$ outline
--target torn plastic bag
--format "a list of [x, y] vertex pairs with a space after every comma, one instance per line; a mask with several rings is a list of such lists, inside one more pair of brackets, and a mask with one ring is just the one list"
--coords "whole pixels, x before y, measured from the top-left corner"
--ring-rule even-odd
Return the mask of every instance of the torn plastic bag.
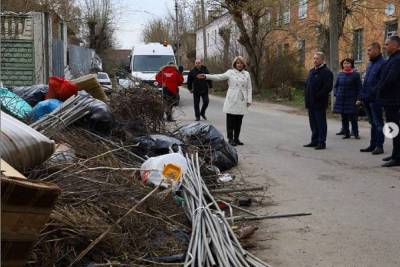
[[181, 138], [186, 145], [192, 145], [200, 148], [201, 149], [206, 149], [211, 148], [211, 153], [204, 153], [205, 160], [209, 163], [214, 165], [218, 167], [221, 171], [225, 171], [237, 165], [238, 161], [238, 155], [236, 149], [227, 142], [225, 140], [223, 136], [214, 126], [207, 123], [201, 122], [196, 122], [181, 127], [177, 129], [174, 133], [174, 135]]
[[175, 192], [179, 188], [181, 184], [182, 178], [185, 174], [188, 168], [187, 162], [185, 158], [180, 151], [178, 152], [149, 158], [142, 164], [140, 173], [143, 184], [156, 186], [161, 185], [161, 187], [168, 188], [171, 184]]
[[52, 76], [50, 77], [49, 78], [49, 86], [48, 91], [46, 97], [46, 99], [58, 99], [62, 101], [66, 100], [73, 95], [76, 95], [78, 90], [77, 89], [77, 85], [73, 82], [60, 77]]
[[22, 171], [40, 164], [49, 158], [53, 153], [55, 149], [54, 141], [51, 140], [45, 136], [24, 123], [21, 122], [9, 115], [3, 112], [1, 112], [0, 153], [1, 157], [17, 170]]
[[147, 136], [136, 137], [130, 141], [134, 143], [138, 143], [138, 147], [134, 148], [134, 152], [142, 156], [148, 156], [150, 157], [168, 154], [171, 148], [175, 153], [179, 150], [178, 147], [184, 145], [181, 141], [175, 138], [164, 135], [145, 135]]
[[63, 167], [68, 164], [72, 164], [77, 158], [75, 152], [75, 151], [72, 147], [67, 144], [57, 144], [56, 147], [54, 154], [46, 161], [46, 165], [47, 165], [49, 169], [58, 169]]
[[29, 116], [32, 122], [36, 121], [42, 117], [50, 113], [60, 106], [63, 102], [57, 99], [50, 99], [39, 102], [36, 106], [35, 106]]
[[[78, 124], [92, 131], [97, 132], [103, 134], [107, 134], [114, 128], [115, 124], [115, 120], [110, 108], [107, 104], [100, 100], [93, 98], [95, 100], [89, 104], [90, 109], [90, 113], [79, 120]], [[83, 91], [79, 91], [78, 95], [84, 95], [88, 97], [92, 98], [87, 92]]]
[[38, 85], [16, 87], [12, 88], [12, 91], [16, 94], [22, 98], [27, 102], [33, 107], [40, 102], [44, 100], [48, 91], [48, 85], [44, 84], [40, 84]]
[[32, 110], [32, 107], [23, 99], [19, 96], [6, 88], [0, 88], [0, 105], [3, 110], [15, 117], [23, 121]]

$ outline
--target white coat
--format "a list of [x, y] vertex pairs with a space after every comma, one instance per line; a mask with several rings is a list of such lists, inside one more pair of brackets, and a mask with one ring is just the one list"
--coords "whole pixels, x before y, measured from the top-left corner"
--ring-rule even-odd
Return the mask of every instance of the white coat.
[[244, 70], [240, 71], [236, 69], [230, 69], [222, 74], [206, 74], [206, 79], [215, 81], [219, 81], [228, 80], [228, 89], [224, 103], [223, 110], [224, 113], [234, 114], [239, 115], [243, 115], [247, 113], [248, 109], [247, 104], [252, 104], [252, 87], [250, 74]]

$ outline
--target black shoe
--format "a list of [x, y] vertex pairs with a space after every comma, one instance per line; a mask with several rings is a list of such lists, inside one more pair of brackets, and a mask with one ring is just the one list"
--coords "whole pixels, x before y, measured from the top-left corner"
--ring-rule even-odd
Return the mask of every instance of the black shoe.
[[384, 152], [383, 148], [379, 147], [376, 147], [372, 153], [374, 155], [379, 155], [384, 153]]
[[355, 140], [356, 139], [360, 139], [360, 136], [358, 135], [354, 135]]
[[381, 166], [383, 167], [391, 167], [400, 166], [400, 160], [391, 160], [386, 163]]
[[346, 134], [342, 131], [341, 131], [337, 133], [335, 134], [337, 135], [342, 135]]
[[350, 135], [346, 134], [348, 135], [346, 135], [343, 137], [341, 138], [344, 139], [350, 139]]
[[373, 152], [375, 149], [375, 147], [369, 146], [369, 147], [362, 149], [360, 149], [360, 152]]
[[305, 147], [316, 147], [319, 145], [314, 143], [310, 143], [302, 146]]
[[392, 156], [389, 156], [382, 159], [384, 161], [391, 161], [392, 160]]
[[243, 145], [245, 144], [238, 139], [235, 139], [234, 142], [238, 145]]
[[196, 117], [195, 121], [200, 121], [200, 117]]
[[201, 117], [205, 120], [207, 120], [207, 118], [204, 113], [203, 115], [202, 113]]
[[232, 146], [236, 146], [237, 145], [235, 141], [231, 139], [228, 140], [229, 144], [231, 144]]
[[314, 148], [316, 149], [314, 150], [321, 150], [326, 149], [326, 145], [324, 144], [320, 144]]

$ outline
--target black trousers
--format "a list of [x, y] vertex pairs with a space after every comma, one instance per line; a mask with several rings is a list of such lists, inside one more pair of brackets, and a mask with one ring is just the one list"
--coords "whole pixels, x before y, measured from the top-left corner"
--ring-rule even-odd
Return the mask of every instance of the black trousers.
[[[209, 103], [209, 97], [208, 93], [200, 94], [193, 93], [194, 103], [195, 118], [200, 118], [200, 114], [204, 116]], [[200, 107], [200, 99], [202, 99], [202, 106], [200, 111], [199, 105]]]
[[310, 108], [308, 109], [309, 121], [312, 134], [311, 141], [314, 144], [326, 144], [327, 132], [327, 124], [326, 113], [326, 109], [320, 109]]
[[228, 140], [238, 140], [240, 135], [241, 128], [243, 116], [244, 115], [240, 115], [232, 114], [227, 113], [226, 128], [227, 126], [227, 134]]
[[173, 107], [178, 100], [177, 95], [176, 93], [175, 95], [169, 92], [167, 88], [163, 88], [163, 97], [165, 102], [164, 103], [165, 112], [167, 117], [167, 119], [172, 119]]
[[[387, 122], [391, 122], [397, 124], [395, 125], [400, 126], [400, 106], [392, 106], [390, 107], [385, 107], [386, 119]], [[393, 144], [392, 159], [398, 161], [400, 161], [400, 134], [398, 134], [393, 140]]]
[[354, 114], [346, 114], [342, 113], [341, 115], [342, 123], [342, 130], [345, 135], [350, 135], [349, 123], [350, 124], [351, 122], [351, 125], [352, 133], [356, 136], [360, 135], [359, 134], [358, 121], [358, 116]]

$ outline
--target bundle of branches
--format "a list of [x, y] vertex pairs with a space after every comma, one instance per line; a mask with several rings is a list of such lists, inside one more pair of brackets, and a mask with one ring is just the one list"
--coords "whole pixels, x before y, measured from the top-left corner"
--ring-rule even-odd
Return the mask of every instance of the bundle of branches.
[[30, 125], [33, 128], [49, 137], [50, 137], [81, 118], [90, 113], [90, 104], [95, 100], [86, 96], [77, 95], [71, 97], [63, 103], [57, 108], [49, 114], [43, 117]]
[[[158, 257], [184, 253], [188, 242], [183, 238], [187, 229], [185, 216], [182, 209], [175, 204], [170, 194], [157, 193], [139, 183], [135, 176], [135, 170], [140, 166], [140, 162], [122, 147], [110, 146], [108, 142], [94, 139], [92, 135], [81, 129], [71, 129], [67, 132], [53, 136], [56, 141], [68, 143], [76, 152], [76, 162], [58, 166], [59, 171], [42, 175], [41, 180], [54, 181], [62, 190], [62, 194], [51, 217], [50, 221], [42, 232], [39, 240], [34, 249], [30, 266], [86, 266], [91, 263], [103, 264], [112, 262], [118, 265], [134, 266], [137, 262], [142, 266]], [[146, 195], [146, 201], [142, 200]]]
[[122, 124], [125, 135], [134, 135], [152, 133], [159, 133], [165, 131], [163, 117], [165, 108], [161, 93], [152, 88], [148, 88], [144, 84], [142, 88], [137, 88], [121, 90], [114, 93], [111, 97], [110, 105], [115, 118]]
[[241, 245], [222, 211], [200, 175], [200, 169], [198, 155], [187, 156], [188, 170], [183, 181], [183, 194], [185, 201], [185, 210], [188, 216], [192, 221], [192, 234], [184, 266], [227, 266], [268, 267], [269, 265], [243, 249]]

